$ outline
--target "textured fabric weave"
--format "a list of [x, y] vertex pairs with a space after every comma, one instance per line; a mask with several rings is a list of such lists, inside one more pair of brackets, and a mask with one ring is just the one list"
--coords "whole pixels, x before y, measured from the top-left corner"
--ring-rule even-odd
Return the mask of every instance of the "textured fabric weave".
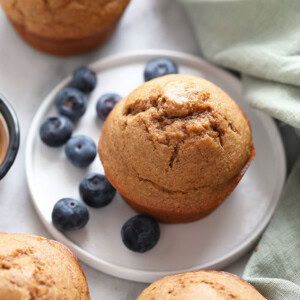
[[299, 159], [290, 175], [281, 197], [280, 203], [268, 227], [258, 245], [257, 250], [251, 257], [244, 273], [244, 278], [251, 283], [268, 299], [277, 300], [281, 300], [285, 299], [294, 300], [300, 299], [300, 263], [300, 166], [300, 159]]

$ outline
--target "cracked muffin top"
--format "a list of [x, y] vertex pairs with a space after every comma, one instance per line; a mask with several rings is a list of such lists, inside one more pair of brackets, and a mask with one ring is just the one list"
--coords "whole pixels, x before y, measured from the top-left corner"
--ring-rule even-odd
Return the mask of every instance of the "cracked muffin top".
[[30, 32], [40, 36], [56, 40], [65, 39], [76, 39], [88, 37], [110, 25], [118, 19], [128, 4], [130, 0], [28, 0], [24, 1], [18, 0], [0, 0], [2, 6], [7, 15], [12, 21], [24, 26]]
[[108, 117], [103, 127], [99, 145], [99, 151], [106, 175], [111, 182], [125, 198], [139, 203], [145, 206], [168, 210], [173, 207], [180, 211], [197, 209], [202, 205], [207, 205], [207, 209], [215, 207], [217, 202], [221, 202], [232, 191], [252, 157], [254, 152], [250, 125], [248, 119], [240, 108], [225, 92], [209, 81], [196, 77], [176, 74], [155, 79], [145, 83], [136, 89], [128, 96], [120, 101]]
[[165, 277], [155, 282], [143, 291], [137, 300], [193, 300], [197, 299], [208, 300], [230, 300], [234, 299], [239, 300], [264, 300], [265, 298], [252, 286], [236, 275], [224, 272], [208, 271], [194, 271], [196, 272], [191, 272]]
[[90, 299], [87, 283], [82, 270], [76, 258], [71, 251], [60, 243], [37, 236], [24, 234], [10, 234], [0, 233], [0, 299], [8, 299], [12, 300], [27, 299], [38, 300], [63, 299], [71, 299], [86, 300]]

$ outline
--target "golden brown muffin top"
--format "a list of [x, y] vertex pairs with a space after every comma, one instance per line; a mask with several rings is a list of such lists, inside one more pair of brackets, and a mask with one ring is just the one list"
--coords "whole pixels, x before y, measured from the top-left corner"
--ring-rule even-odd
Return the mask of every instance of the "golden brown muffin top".
[[69, 299], [80, 300], [86, 300], [90, 299], [87, 283], [83, 272], [75, 256], [68, 248], [57, 242], [45, 238], [32, 235], [22, 234], [12, 234], [0, 233], [0, 299], [19, 300], [65, 300]]
[[251, 285], [235, 275], [224, 272], [208, 271], [199, 271], [195, 272], [191, 272], [165, 277], [153, 283], [141, 293], [137, 300], [195, 300], [199, 299], [204, 300], [265, 300], [265, 298]]
[[182, 209], [191, 204], [191, 201], [184, 203], [186, 199], [205, 201], [211, 193], [222, 193], [222, 189], [239, 176], [241, 172], [253, 154], [253, 147], [250, 124], [248, 120], [238, 105], [223, 91], [212, 83], [201, 78], [185, 75], [169, 75], [145, 83], [136, 89], [119, 103], [109, 115], [103, 127], [103, 138], [99, 144], [100, 156], [109, 180], [126, 198], [131, 199], [133, 194], [138, 195], [143, 203], [150, 202], [158, 207], [170, 207], [175, 205]]
[[55, 40], [76, 39], [88, 37], [95, 34], [116, 21], [120, 17], [130, 0], [44, 0], [0, 0], [1, 5], [8, 16], [12, 21], [24, 26], [29, 32], [37, 34], [38, 36], [50, 38]]

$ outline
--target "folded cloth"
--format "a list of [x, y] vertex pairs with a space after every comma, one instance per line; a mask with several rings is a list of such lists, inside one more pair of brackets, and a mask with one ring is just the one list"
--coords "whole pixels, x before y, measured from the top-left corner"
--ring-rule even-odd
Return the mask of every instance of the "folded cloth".
[[299, 18], [300, 4], [299, 0], [188, 0], [181, 0], [189, 14], [204, 55], [208, 59], [215, 63], [237, 71], [241, 73], [246, 100], [253, 106], [295, 127], [300, 128], [300, 25]]
[[[240, 72], [244, 91], [245, 98], [252, 106], [261, 110], [282, 121], [300, 129], [300, 24], [299, 20], [300, 0], [180, 0], [186, 8], [205, 57], [215, 63], [233, 70]], [[256, 252], [252, 255], [244, 273], [244, 278], [253, 284], [267, 299], [274, 300], [284, 299], [291, 300], [300, 299], [300, 157], [290, 175], [281, 197], [280, 203], [267, 229], [263, 235]]]
[[279, 205], [267, 229], [263, 235], [254, 253], [251, 257], [245, 270], [243, 277], [257, 288], [267, 299], [276, 300], [281, 300], [285, 299], [292, 300], [300, 299], [300, 181], [300, 159], [298, 159], [283, 191]]

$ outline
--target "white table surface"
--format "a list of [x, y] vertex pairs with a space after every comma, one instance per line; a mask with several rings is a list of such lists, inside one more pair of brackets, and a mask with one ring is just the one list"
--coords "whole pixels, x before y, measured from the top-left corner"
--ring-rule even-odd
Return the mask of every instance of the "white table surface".
[[[97, 51], [90, 54], [69, 58], [59, 58], [39, 53], [28, 46], [18, 37], [0, 9], [0, 91], [12, 103], [19, 117], [21, 130], [21, 145], [17, 159], [7, 176], [1, 181], [0, 190], [1, 194], [0, 203], [0, 232], [19, 232], [36, 234], [47, 237], [51, 237], [41, 223], [32, 205], [25, 178], [25, 169], [24, 162], [26, 137], [33, 117], [41, 102], [54, 86], [80, 65], [88, 64], [102, 57], [121, 52], [131, 50], [158, 48], [176, 50], [197, 55], [201, 54], [188, 19], [182, 7], [174, 0], [132, 0], [115, 34], [106, 45]], [[85, 272], [88, 282], [92, 299], [97, 300], [101, 299], [110, 300], [134, 300], [146, 285], [139, 283], [131, 282], [112, 277], [97, 271], [81, 263]], [[227, 269], [227, 271], [241, 275], [249, 257], [249, 253]]]

